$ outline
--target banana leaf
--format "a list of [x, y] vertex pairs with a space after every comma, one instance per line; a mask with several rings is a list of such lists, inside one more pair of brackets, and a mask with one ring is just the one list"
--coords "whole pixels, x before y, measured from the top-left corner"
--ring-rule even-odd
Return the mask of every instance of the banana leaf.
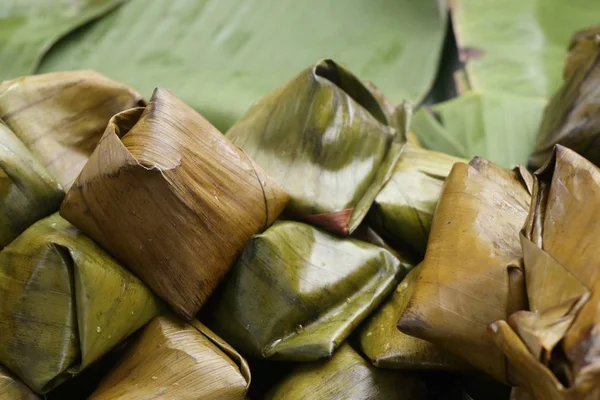
[[302, 223], [286, 221], [276, 223], [263, 233], [252, 238], [225, 281], [223, 291], [214, 302], [215, 306], [210, 325], [233, 346], [248, 355], [281, 360], [307, 361], [330, 357], [334, 351], [368, 314], [375, 309], [396, 284], [400, 274], [400, 262], [389, 252], [379, 247], [352, 239], [341, 239]]
[[595, 164], [600, 166], [600, 149], [597, 144], [600, 139], [600, 25], [575, 34], [569, 47], [570, 53], [566, 63], [563, 75], [564, 79], [563, 85], [554, 96], [546, 108], [542, 122], [539, 129], [536, 147], [530, 158], [530, 165], [536, 168], [541, 167], [553, 153], [554, 144], [560, 144], [574, 150]]
[[91, 364], [113, 347], [151, 319], [159, 311], [159, 304], [153, 295], [142, 283], [78, 230], [56, 213], [33, 225], [0, 252], [0, 291], [2, 298], [0, 305], [0, 362], [18, 376], [34, 390], [39, 393], [45, 393]]
[[525, 221], [530, 201], [531, 176], [524, 168], [518, 167], [513, 170], [506, 170], [486, 160], [475, 158], [468, 164], [456, 163], [447, 178], [433, 219], [430, 237], [421, 271], [412, 296], [398, 324], [402, 332], [426, 340], [458, 355], [473, 365], [500, 381], [507, 382], [504, 354], [494, 345], [486, 330], [489, 324], [525, 307], [526, 303], [522, 263], [522, 253], [518, 233]]
[[[290, 81], [262, 98], [226, 133], [227, 137], [242, 148], [276, 180], [291, 195], [287, 211], [307, 222], [341, 235], [348, 235], [356, 229], [366, 214], [378, 192], [389, 178], [405, 144], [410, 107], [405, 104], [398, 118], [403, 122], [390, 121], [376, 98], [353, 74], [331, 60], [324, 60], [303, 71]], [[402, 131], [390, 126], [402, 125]]]
[[23, 77], [8, 81], [0, 82], [0, 118], [25, 145], [64, 189], [68, 190], [99, 141], [110, 118], [115, 114], [135, 106], [144, 104], [142, 97], [130, 88], [107, 78], [93, 71], [70, 71]]
[[121, 4], [125, 0], [58, 0], [50, 1], [28, 0], [7, 0], [2, 2], [2, 11], [0, 15], [0, 25], [2, 29], [0, 33], [0, 80], [14, 78], [22, 75], [34, 73], [43, 57], [57, 41], [78, 27], [107, 13]]
[[393, 293], [390, 299], [371, 316], [365, 324], [360, 333], [360, 346], [363, 353], [376, 367], [396, 369], [464, 370], [469, 368], [467, 364], [456, 356], [441, 349], [432, 343], [404, 334], [397, 329], [396, 325], [406, 306], [414, 290], [422, 266], [417, 266], [409, 272]]
[[419, 375], [413, 372], [401, 372], [384, 370], [375, 368], [365, 360], [346, 343], [329, 360], [301, 365], [279, 383], [264, 398], [271, 400], [331, 399], [342, 400], [360, 399], [365, 400], [421, 400], [426, 398], [426, 390], [424, 381]]
[[526, 223], [521, 233], [529, 310], [521, 311], [491, 325], [490, 330], [496, 342], [514, 366], [514, 383], [530, 392], [534, 398], [553, 400], [595, 399], [600, 397], [600, 363], [598, 359], [600, 319], [598, 308], [600, 301], [600, 274], [596, 264], [600, 253], [600, 226], [596, 223], [600, 215], [600, 169], [570, 149], [557, 145], [553, 154], [545, 166], [536, 173], [532, 203]]
[[[248, 3], [237, 0], [130, 0], [109, 15], [69, 36], [51, 49], [38, 70], [43, 72], [91, 68], [149, 94], [156, 86], [169, 88], [188, 104], [202, 113], [211, 123], [224, 132], [238, 120], [254, 102], [316, 60], [327, 54], [385, 89], [395, 102], [406, 99], [418, 104], [425, 97], [435, 79], [447, 22], [446, 1], [380, 0], [376, 3], [363, 0], [329, 0], [323, 2], [288, 0], [254, 0]], [[5, 63], [0, 50], [0, 66]]]
[[0, 366], [0, 399], [11, 400], [39, 400], [39, 397], [28, 387], [9, 373], [4, 367]]
[[166, 90], [156, 89], [147, 107], [128, 110], [112, 118], [100, 142], [61, 206], [61, 214], [125, 264], [178, 313], [188, 319], [192, 318], [231, 266], [251, 236], [267, 228], [285, 207], [287, 196], [245, 153], [233, 145], [199, 114]]
[[14, 239], [28, 227], [38, 220], [58, 210], [64, 195], [61, 187], [37, 161], [34, 157], [5, 124], [0, 119], [0, 250]]
[[160, 315], [147, 325], [117, 366], [108, 374], [95, 392], [90, 396], [90, 400], [99, 400], [176, 399], [180, 400], [213, 399], [244, 399], [251, 380], [250, 369], [242, 356], [209, 329], [197, 320], [192, 320], [189, 324], [169, 315]]
[[369, 220], [376, 230], [392, 243], [408, 243], [417, 254], [424, 254], [431, 226], [433, 215], [442, 190], [442, 186], [454, 163], [467, 161], [449, 155], [420, 148], [408, 143], [396, 165], [390, 179], [383, 187], [375, 199], [373, 206], [369, 214]]

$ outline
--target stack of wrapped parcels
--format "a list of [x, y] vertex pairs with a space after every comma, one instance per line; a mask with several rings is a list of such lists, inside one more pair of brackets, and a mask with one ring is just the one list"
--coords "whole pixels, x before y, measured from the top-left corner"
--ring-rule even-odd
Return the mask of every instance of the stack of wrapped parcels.
[[[471, 376], [483, 373], [513, 388], [513, 399], [596, 399], [600, 397], [600, 233], [600, 172], [594, 143], [600, 136], [600, 41], [597, 27], [575, 35], [565, 73], [565, 84], [548, 106], [530, 166], [541, 167], [532, 175], [523, 165], [508, 170], [478, 157], [470, 161], [424, 149], [410, 131], [411, 105], [393, 105], [375, 88], [331, 60], [322, 60], [259, 100], [225, 135], [168, 90], [157, 88], [147, 101], [132, 89], [89, 70], [29, 76], [0, 83], [0, 399], [39, 399], [67, 392], [70, 384], [86, 385], [80, 397], [98, 400], [127, 399], [427, 399], [432, 371]], [[260, 378], [265, 363], [286, 371], [271, 379], [262, 376], [253, 392], [251, 373]]]

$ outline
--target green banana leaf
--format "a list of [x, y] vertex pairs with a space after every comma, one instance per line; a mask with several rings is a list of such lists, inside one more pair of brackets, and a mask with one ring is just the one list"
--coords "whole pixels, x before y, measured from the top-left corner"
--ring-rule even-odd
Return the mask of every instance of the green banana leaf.
[[331, 60], [322, 60], [260, 100], [225, 135], [240, 147], [282, 185], [290, 197], [288, 212], [310, 223], [341, 235], [348, 235], [356, 229], [368, 211], [376, 195], [389, 178], [406, 142], [407, 127], [410, 116], [410, 106], [405, 105], [399, 118], [403, 121], [401, 130], [391, 127], [385, 112], [373, 94], [351, 73]]
[[244, 400], [251, 380], [250, 369], [242, 356], [204, 325], [195, 319], [186, 323], [170, 315], [162, 315], [155, 318], [144, 328], [118, 364], [104, 379], [97, 389], [88, 399], [93, 400], [130, 400], [164, 398], [185, 400], [202, 399], [211, 399]]
[[58, 215], [54, 214], [34, 224], [0, 252], [0, 291], [2, 298], [0, 305], [0, 362], [17, 375], [36, 392], [45, 393], [89, 365], [151, 319], [159, 310], [159, 304], [151, 292], [134, 276], [122, 267], [88, 238]]
[[[427, 148], [465, 158], [481, 156], [509, 169], [519, 163], [525, 164], [535, 145], [535, 137], [547, 99], [561, 84], [560, 73], [566, 54], [566, 48], [573, 32], [597, 23], [600, 12], [600, 2], [593, 0], [576, 0], [568, 2], [557, 0], [459, 0], [450, 2], [453, 25], [460, 57], [465, 70], [454, 75], [460, 97], [419, 111], [414, 118], [413, 129]], [[436, 121], [434, 114], [439, 116], [441, 121]]]
[[576, 0], [572, 1], [552, 0], [458, 0], [449, 3], [451, 7], [453, 24], [460, 56], [465, 65], [466, 76], [472, 89], [484, 93], [491, 91], [500, 91], [526, 97], [549, 97], [561, 84], [561, 71], [565, 56], [565, 51], [573, 32], [598, 23], [600, 12], [600, 3], [595, 0]]
[[554, 145], [560, 144], [574, 150], [595, 164], [600, 166], [600, 150], [597, 144], [600, 133], [600, 25], [575, 34], [570, 45], [570, 53], [564, 71], [564, 84], [551, 100], [546, 109], [539, 131], [537, 144], [534, 152], [530, 158], [530, 165], [536, 168], [541, 167], [553, 153]]
[[521, 246], [519, 240], [519, 231], [525, 222], [531, 199], [532, 176], [523, 168], [504, 169], [488, 161], [476, 158], [468, 164], [456, 163], [446, 180], [433, 220], [429, 243], [414, 292], [398, 323], [400, 330], [405, 333], [433, 343], [446, 350], [454, 353], [501, 382], [507, 382], [507, 368], [505, 356], [496, 347], [487, 332], [487, 326], [494, 321], [505, 318], [526, 305]]
[[413, 372], [405, 372], [389, 371], [375, 368], [362, 358], [349, 344], [345, 343], [340, 348], [329, 360], [313, 363], [305, 364], [297, 368], [273, 388], [266, 396], [266, 400], [300, 400], [323, 399], [350, 400], [356, 399], [367, 400], [423, 400], [427, 397], [425, 383], [419, 375]]
[[288, 196], [265, 172], [240, 149], [235, 146], [198, 113], [166, 90], [158, 88], [154, 92], [147, 106], [131, 109], [116, 115], [111, 119], [101, 140], [62, 204], [60, 213], [128, 267], [179, 314], [191, 320], [227, 272], [252, 235], [264, 231], [285, 208]]
[[411, 122], [412, 128], [424, 147], [444, 153], [467, 159], [480, 156], [507, 168], [511, 168], [517, 164], [525, 164], [534, 146], [536, 132], [546, 103], [544, 98], [530, 98], [502, 93], [489, 93], [485, 94], [469, 91], [452, 100], [429, 107], [422, 107], [414, 115]]
[[368, 314], [376, 308], [397, 283], [401, 263], [389, 252], [379, 247], [352, 239], [340, 239], [305, 224], [286, 221], [276, 223], [262, 234], [253, 237], [232, 269], [223, 286], [223, 290], [214, 301], [215, 306], [210, 321], [215, 330], [236, 348], [248, 355], [283, 360], [307, 361], [330, 357], [334, 351]]
[[361, 329], [359, 337], [361, 350], [374, 366], [382, 368], [401, 369], [464, 370], [469, 369], [468, 364], [456, 356], [443, 350], [431, 343], [405, 334], [399, 331], [396, 326], [414, 291], [420, 271], [422, 267], [418, 266], [409, 272], [387, 301], [370, 317]]
[[40, 165], [34, 157], [5, 124], [0, 119], [0, 250], [36, 221], [58, 210], [64, 194], [59, 183], [50, 176], [44, 167]]
[[334, 58], [385, 90], [395, 103], [405, 99], [418, 104], [428, 91], [435, 77], [446, 26], [445, 1], [381, 0], [374, 2], [362, 0], [259, 0], [241, 3], [237, 0], [170, 0], [132, 0], [98, 22], [67, 38], [52, 49], [40, 66], [42, 72], [90, 68], [133, 86], [144, 93], [149, 93], [157, 86], [167, 88], [203, 114], [222, 131], [229, 129], [254, 102], [319, 58], [328, 57]]
[[417, 147], [409, 143], [405, 148], [393, 171], [391, 178], [383, 187], [377, 196], [369, 213], [369, 221], [376, 230], [392, 243], [408, 244], [418, 254], [424, 255], [434, 212], [442, 190], [442, 186], [454, 163], [467, 161], [462, 159]]
[[50, 1], [28, 0], [3, 0], [0, 15], [0, 74], [0, 80], [15, 78], [22, 75], [31, 74], [35, 72], [42, 58], [58, 40], [76, 28], [107, 13], [125, 0], [56, 0]]
[[39, 400], [40, 398], [27, 386], [9, 373], [10, 372], [0, 365], [0, 399], [9, 400]]
[[111, 80], [93, 71], [72, 71], [22, 77], [12, 80], [0, 82], [0, 119], [6, 124], [65, 190], [68, 190], [99, 141], [110, 118], [117, 113], [144, 103], [139, 94], [126, 86]]

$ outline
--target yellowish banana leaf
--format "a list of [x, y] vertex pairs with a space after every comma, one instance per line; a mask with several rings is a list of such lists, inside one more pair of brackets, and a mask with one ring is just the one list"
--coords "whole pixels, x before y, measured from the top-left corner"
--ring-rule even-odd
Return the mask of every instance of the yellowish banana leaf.
[[510, 400], [535, 400], [531, 394], [526, 390], [522, 388], [518, 387], [513, 387], [513, 388], [510, 395]]
[[91, 395], [90, 400], [104, 400], [175, 399], [179, 400], [214, 399], [244, 399], [251, 380], [250, 369], [242, 356], [209, 329], [197, 320], [186, 323], [170, 315], [161, 315], [148, 324], [117, 366], [108, 374], [95, 392]]
[[[390, 125], [385, 111], [370, 91], [351, 73], [331, 60], [323, 60], [302, 72], [286, 84], [273, 91], [258, 102], [225, 135], [242, 148], [276, 180], [290, 195], [289, 212], [310, 223], [341, 235], [349, 235], [360, 224], [380, 189], [388, 179], [405, 143], [410, 107], [405, 104], [396, 118], [403, 123], [395, 121]], [[402, 125], [402, 131], [391, 126]]]
[[426, 396], [426, 389], [424, 380], [417, 374], [413, 372], [401, 372], [378, 369], [372, 366], [357, 353], [349, 344], [344, 343], [331, 359], [319, 362], [304, 364], [296, 369], [279, 383], [266, 395], [266, 399], [273, 400], [301, 400], [324, 399], [349, 400], [359, 399], [364, 400], [424, 400]]
[[276, 223], [262, 234], [253, 237], [229, 274], [222, 293], [215, 300], [215, 308], [212, 317], [215, 330], [237, 349], [252, 356], [285, 360], [306, 361], [329, 357], [353, 330], [385, 297], [396, 286], [400, 269], [400, 262], [385, 249], [353, 239], [341, 239], [302, 223], [285, 221]]
[[147, 322], [159, 311], [159, 303], [145, 285], [74, 227], [56, 213], [33, 225], [0, 252], [0, 291], [2, 298], [0, 305], [0, 362], [17, 375], [36, 392], [45, 393], [89, 365]]
[[453, 156], [420, 148], [408, 143], [405, 148], [396, 166], [390, 179], [384, 186], [375, 199], [373, 208], [369, 214], [369, 220], [376, 230], [392, 243], [408, 244], [418, 254], [424, 254], [430, 230], [434, 212], [442, 190], [442, 186], [454, 163], [467, 161]]
[[14, 239], [28, 227], [38, 220], [58, 210], [64, 194], [60, 185], [38, 162], [7, 126], [0, 121], [0, 250]]
[[526, 303], [522, 263], [522, 252], [518, 234], [525, 221], [531, 200], [530, 189], [533, 179], [524, 168], [518, 167], [513, 170], [504, 169], [486, 160], [475, 158], [469, 164], [459, 163], [455, 164], [446, 180], [433, 220], [428, 246], [414, 292], [398, 324], [402, 332], [431, 342], [458, 355], [498, 380], [506, 382], [506, 362], [503, 354], [494, 344], [486, 331], [489, 324], [525, 307]]
[[554, 96], [546, 108], [538, 134], [536, 147], [530, 158], [530, 164], [537, 169], [544, 164], [552, 154], [554, 145], [558, 143], [574, 150], [594, 163], [600, 166], [600, 148], [598, 144], [600, 140], [600, 25], [575, 34], [569, 47], [570, 52], [563, 72], [564, 84]]
[[39, 397], [26, 385], [15, 377], [7, 370], [4, 367], [0, 366], [0, 399], [7, 400], [39, 400]]
[[521, 235], [523, 250], [529, 311], [521, 311], [491, 325], [490, 330], [496, 342], [514, 366], [513, 383], [526, 389], [537, 399], [560, 400], [600, 399], [600, 361], [597, 355], [600, 348], [600, 315], [597, 308], [600, 303], [600, 271], [597, 265], [600, 254], [600, 226], [597, 222], [600, 218], [600, 169], [573, 151], [558, 145], [548, 163], [536, 173], [531, 209]]
[[193, 317], [229, 269], [251, 236], [267, 228], [285, 207], [287, 196], [243, 151], [233, 145], [203, 117], [166, 90], [156, 89], [147, 107], [128, 110], [112, 118], [98, 146], [63, 202], [61, 214], [125, 264], [178, 313], [188, 319]]
[[422, 266], [418, 266], [410, 271], [391, 296], [368, 320], [362, 329], [359, 336], [361, 349], [364, 354], [376, 367], [396, 369], [422, 369], [445, 370], [464, 370], [469, 368], [467, 364], [456, 356], [441, 349], [432, 343], [410, 336], [399, 331], [396, 326], [414, 290]]
[[99, 141], [109, 120], [113, 115], [129, 108], [144, 104], [141, 96], [130, 88], [107, 78], [93, 71], [69, 71], [22, 77], [17, 79], [0, 82], [0, 117], [66, 191], [68, 190]]

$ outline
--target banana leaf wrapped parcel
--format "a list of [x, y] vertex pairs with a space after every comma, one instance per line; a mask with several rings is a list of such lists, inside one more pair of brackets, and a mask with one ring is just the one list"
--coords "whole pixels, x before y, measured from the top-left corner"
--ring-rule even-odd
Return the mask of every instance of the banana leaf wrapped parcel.
[[0, 119], [0, 250], [36, 221], [49, 215], [58, 210], [64, 194], [60, 185], [35, 158], [31, 153], [5, 124]]
[[271, 228], [252, 238], [225, 281], [222, 292], [214, 301], [215, 306], [208, 324], [237, 349], [251, 356], [283, 360], [306, 361], [330, 357], [334, 351], [363, 319], [375, 308], [396, 285], [400, 276], [400, 262], [385, 249], [353, 239], [340, 239], [311, 226], [298, 222], [284, 221], [275, 223]]
[[40, 400], [40, 398], [26, 385], [11, 374], [5, 368], [0, 365], [0, 399], [7, 400]]
[[545, 166], [536, 172], [532, 203], [528, 217], [521, 234], [529, 309], [521, 311], [491, 325], [489, 330], [514, 367], [514, 384], [525, 389], [536, 399], [555, 400], [600, 399], [600, 312], [600, 270], [597, 265], [600, 255], [600, 169], [573, 151], [557, 144], [553, 155]]
[[500, 381], [507, 382], [507, 365], [504, 355], [494, 344], [487, 332], [487, 327], [491, 322], [505, 318], [526, 306], [521, 247], [519, 240], [519, 232], [525, 221], [530, 205], [532, 177], [522, 166], [509, 171], [481, 158], [474, 158], [469, 164], [455, 163], [447, 178], [434, 216], [425, 258], [412, 296], [398, 324], [402, 332], [428, 341], [456, 354], [478, 368]]
[[567, 147], [582, 155], [596, 165], [600, 165], [600, 96], [600, 25], [576, 33], [572, 39], [569, 48], [569, 55], [563, 72], [564, 80], [563, 85], [553, 97], [546, 108], [539, 130], [536, 147], [529, 160], [531, 167], [540, 168], [552, 154], [554, 145], [559, 144]]
[[160, 310], [160, 304], [146, 286], [88, 238], [56, 213], [35, 223], [0, 252], [0, 291], [2, 295], [0, 303], [0, 363], [13, 372], [38, 393], [45, 393], [85, 368], [151, 319]]
[[246, 362], [235, 350], [196, 319], [186, 323], [170, 315], [160, 315], [147, 325], [116, 367], [107, 375], [94, 393], [90, 396], [90, 400], [102, 400], [175, 399], [182, 400], [211, 399], [244, 399], [251, 380], [250, 371]]
[[360, 332], [360, 348], [365, 356], [377, 367], [395, 369], [468, 370], [468, 364], [453, 354], [443, 350], [437, 346], [424, 340], [404, 334], [397, 329], [397, 323], [407, 305], [412, 294], [422, 267], [418, 266], [409, 272], [390, 297], [367, 321]]
[[351, 400], [355, 399], [368, 400], [424, 400], [426, 396], [426, 389], [424, 380], [417, 374], [413, 372], [399, 372], [375, 368], [360, 356], [348, 343], [344, 343], [335, 353], [331, 359], [319, 362], [307, 363], [298, 367], [290, 374], [269, 391], [265, 398], [269, 400], [299, 400], [328, 399]]
[[0, 119], [6, 124], [64, 189], [68, 190], [99, 141], [110, 118], [121, 111], [144, 104], [141, 96], [129, 87], [111, 80], [93, 71], [68, 71], [21, 77], [16, 79], [0, 82]]
[[368, 211], [374, 198], [388, 179], [406, 141], [407, 128], [411, 110], [409, 105], [404, 104], [397, 118], [403, 122], [391, 124], [382, 107], [370, 91], [351, 73], [331, 60], [323, 60], [302, 72], [286, 84], [271, 92], [258, 102], [225, 135], [243, 149], [277, 181], [281, 184], [290, 196], [289, 213], [309, 223], [341, 235], [348, 235], [356, 229]]
[[430, 230], [434, 212], [441, 193], [443, 184], [455, 162], [467, 162], [465, 160], [445, 154], [424, 149], [408, 143], [395, 167], [391, 178], [383, 187], [375, 199], [374, 206], [369, 213], [369, 220], [376, 230], [392, 243], [405, 243], [410, 245], [413, 250], [420, 254], [424, 254]]
[[266, 229], [277, 217], [285, 207], [287, 196], [245, 153], [231, 143], [198, 113], [166, 90], [156, 88], [146, 108], [135, 108], [116, 115], [111, 119], [99, 144], [63, 202], [60, 213], [128, 267], [179, 314], [188, 319], [192, 318], [229, 269], [247, 241], [254, 234]]

